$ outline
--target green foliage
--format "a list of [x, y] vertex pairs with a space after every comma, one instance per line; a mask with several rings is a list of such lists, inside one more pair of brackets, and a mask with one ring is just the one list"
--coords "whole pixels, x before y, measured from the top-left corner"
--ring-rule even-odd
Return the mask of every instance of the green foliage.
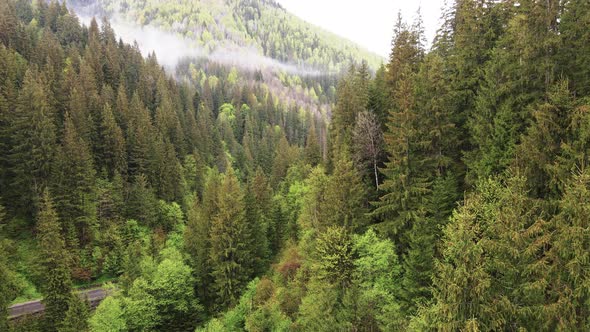
[[85, 332], [89, 330], [88, 320], [90, 316], [89, 311], [89, 304], [85, 301], [81, 299], [77, 296], [72, 296], [69, 305], [68, 310], [66, 314], [63, 322], [61, 326], [58, 330], [60, 332]]
[[39, 274], [42, 281], [41, 290], [44, 296], [45, 312], [44, 317], [47, 331], [56, 331], [60, 328], [68, 310], [72, 295], [72, 283], [70, 277], [71, 272], [69, 268], [69, 255], [66, 249], [64, 239], [61, 232], [61, 227], [48, 190], [46, 189], [41, 200], [41, 206], [37, 218], [37, 236], [40, 248], [39, 265]]
[[122, 307], [121, 302], [118, 298], [112, 296], [108, 296], [99, 305], [89, 321], [90, 331], [95, 332], [120, 332], [127, 331], [125, 320], [123, 316], [124, 312]]
[[2, 234], [5, 223], [5, 218], [4, 207], [0, 204], [0, 255], [1, 253], [0, 262], [0, 328], [4, 329], [8, 329], [8, 306], [17, 295], [18, 287], [16, 276], [8, 264], [8, 252], [7, 247], [10, 243], [6, 240]]
[[251, 234], [247, 222], [245, 213], [244, 196], [243, 192], [233, 170], [230, 168], [223, 178], [217, 196], [217, 210], [211, 222], [210, 235], [211, 247], [209, 257], [211, 261], [211, 273], [215, 281], [213, 286], [217, 294], [217, 304], [221, 307], [231, 306], [237, 302], [241, 289], [246, 283], [251, 273], [252, 263], [251, 250], [249, 246]]
[[590, 328], [590, 323], [588, 311], [590, 298], [587, 291], [590, 284], [590, 276], [588, 272], [590, 239], [589, 235], [590, 229], [588, 215], [589, 211], [588, 192], [590, 182], [587, 169], [572, 178], [566, 189], [560, 204], [561, 210], [551, 222], [555, 230], [552, 241], [553, 245], [550, 250], [549, 256], [554, 262], [551, 267], [550, 276], [557, 287], [553, 288], [551, 296], [552, 300], [549, 310], [550, 314], [546, 328], [550, 329], [580, 331]]

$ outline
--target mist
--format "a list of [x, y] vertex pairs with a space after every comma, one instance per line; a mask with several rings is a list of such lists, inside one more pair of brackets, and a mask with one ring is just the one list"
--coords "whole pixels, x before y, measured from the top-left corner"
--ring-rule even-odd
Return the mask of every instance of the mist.
[[[132, 44], [136, 42], [143, 56], [155, 53], [159, 63], [172, 73], [180, 61], [188, 58], [203, 59], [226, 66], [231, 66], [246, 71], [268, 70], [275, 71], [280, 71], [302, 76], [317, 76], [323, 73], [319, 70], [282, 62], [263, 55], [258, 49], [235, 46], [224, 46], [218, 47], [212, 52], [207, 52], [204, 48], [197, 46], [194, 40], [148, 25], [142, 26], [128, 22], [117, 15], [109, 18], [109, 22], [117, 37], [128, 43]], [[95, 15], [88, 15], [88, 8], [79, 9], [73, 8], [82, 23], [88, 26]]]

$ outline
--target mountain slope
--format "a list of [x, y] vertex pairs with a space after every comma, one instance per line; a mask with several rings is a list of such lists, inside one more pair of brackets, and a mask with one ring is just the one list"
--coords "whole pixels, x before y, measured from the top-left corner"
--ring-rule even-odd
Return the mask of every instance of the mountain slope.
[[312, 25], [289, 13], [273, 0], [208, 0], [200, 1], [182, 0], [171, 2], [163, 2], [156, 0], [79, 0], [68, 3], [93, 11], [98, 10], [112, 18], [117, 16], [128, 22], [132, 22], [141, 26], [151, 26], [175, 33], [191, 40], [198, 46], [210, 53], [216, 50], [237, 47], [256, 50], [260, 54], [282, 62], [308, 66], [325, 71], [341, 71], [351, 62], [367, 61], [371, 68], [376, 69], [383, 59], [350, 41]]

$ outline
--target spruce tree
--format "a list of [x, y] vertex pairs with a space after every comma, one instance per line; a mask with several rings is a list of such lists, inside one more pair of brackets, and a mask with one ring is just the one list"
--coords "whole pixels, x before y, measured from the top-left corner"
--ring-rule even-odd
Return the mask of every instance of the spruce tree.
[[10, 267], [8, 260], [9, 255], [7, 245], [9, 244], [8, 240], [4, 239], [2, 232], [5, 224], [5, 215], [3, 206], [0, 204], [0, 330], [8, 330], [8, 307], [17, 295], [18, 291], [18, 285], [16, 282], [15, 274]]
[[37, 237], [39, 244], [40, 251], [39, 256], [39, 274], [41, 281], [41, 291], [44, 296], [43, 302], [45, 306], [44, 318], [47, 331], [57, 331], [62, 327], [62, 323], [68, 311], [72, 295], [72, 286], [69, 263], [70, 256], [66, 250], [65, 241], [63, 237], [58, 217], [48, 190], [46, 188], [41, 199], [40, 209], [37, 216]]
[[503, 181], [493, 180], [482, 181], [476, 192], [466, 200], [465, 204], [453, 217], [445, 229], [442, 250], [443, 257], [438, 261], [433, 283], [435, 299], [433, 328], [443, 330], [502, 330], [510, 328], [532, 330], [543, 330], [546, 323], [544, 307], [548, 281], [548, 261], [544, 251], [549, 245], [548, 225], [542, 218], [543, 213], [537, 202], [527, 197], [524, 178], [516, 176]]
[[476, 179], [501, 173], [509, 167], [514, 158], [516, 148], [530, 118], [530, 105], [547, 91], [554, 81], [555, 61], [554, 51], [558, 40], [557, 35], [558, 6], [555, 0], [543, 2], [524, 1], [518, 6], [511, 6], [507, 3], [507, 13], [513, 13], [507, 23], [506, 31], [498, 41], [484, 69], [484, 78], [478, 92], [475, 107], [475, 111], [469, 119], [469, 126], [471, 138], [474, 149], [466, 154], [466, 163], [470, 169], [468, 180], [472, 182]]
[[101, 141], [97, 161], [97, 165], [108, 173], [110, 178], [116, 174], [123, 175], [127, 174], [127, 157], [126, 144], [123, 133], [116, 121], [111, 108], [108, 102], [102, 109], [100, 130], [100, 137]]
[[590, 5], [587, 1], [576, 0], [564, 2], [559, 24], [559, 37], [561, 41], [557, 56], [558, 75], [562, 74], [568, 77], [571, 83], [572, 89], [577, 96], [588, 96], [590, 93], [589, 83], [590, 71], [590, 45], [586, 42], [590, 37]]
[[266, 270], [271, 257], [269, 240], [270, 232], [270, 204], [271, 194], [270, 185], [268, 181], [260, 168], [256, 172], [254, 178], [249, 181], [244, 199], [246, 210], [246, 218], [249, 225], [248, 227], [251, 234], [250, 243], [251, 252], [253, 256], [253, 276], [260, 275]]
[[89, 331], [88, 320], [90, 316], [89, 309], [89, 303], [77, 296], [72, 296], [70, 300], [68, 310], [65, 314], [64, 320], [61, 326], [58, 330], [58, 332], [85, 332]]
[[335, 162], [333, 175], [329, 177], [325, 195], [325, 200], [326, 219], [320, 221], [324, 227], [333, 226], [338, 226], [342, 227], [351, 233], [362, 230], [366, 223], [366, 189], [358, 170], [354, 165], [348, 154], [346, 149], [342, 149], [339, 157]]
[[251, 234], [246, 220], [244, 200], [244, 195], [233, 169], [229, 168], [222, 181], [217, 197], [218, 211], [213, 217], [210, 230], [210, 239], [211, 243], [210, 256], [212, 267], [211, 273], [214, 278], [213, 287], [217, 294], [217, 305], [222, 308], [236, 304], [240, 293], [250, 276], [252, 264], [251, 250], [248, 246]]
[[384, 137], [388, 158], [382, 171], [385, 178], [380, 187], [383, 193], [376, 205], [375, 214], [381, 217], [383, 221], [379, 227], [385, 232], [394, 237], [397, 244], [402, 250], [405, 242], [404, 234], [410, 227], [424, 198], [429, 192], [429, 175], [426, 168], [430, 156], [424, 153], [423, 147], [428, 143], [428, 137], [421, 132], [420, 121], [418, 117], [416, 96], [415, 92], [416, 76], [422, 56], [422, 51], [419, 44], [419, 33], [408, 28], [402, 23], [401, 18], [396, 27], [396, 33], [389, 66], [388, 81], [391, 87], [394, 108], [389, 113], [389, 119]]
[[37, 206], [37, 200], [43, 189], [48, 183], [51, 178], [51, 171], [56, 145], [56, 129], [54, 121], [55, 111], [50, 103], [49, 90], [41, 75], [33, 69], [29, 69], [25, 76], [22, 88], [20, 91], [10, 132], [14, 144], [10, 152], [10, 160], [12, 176], [11, 187], [15, 196], [15, 201], [18, 211], [33, 215]]
[[550, 275], [551, 279], [551, 303], [549, 307], [549, 317], [544, 328], [565, 331], [583, 331], [590, 328], [590, 295], [588, 291], [590, 287], [590, 203], [590, 173], [587, 168], [572, 178], [565, 189], [565, 193], [559, 203], [560, 211], [552, 220], [552, 225], [555, 230], [553, 234], [549, 256], [552, 262]]
[[55, 164], [54, 188], [56, 208], [63, 223], [68, 246], [74, 248], [78, 245], [84, 246], [93, 240], [97, 230], [96, 217], [96, 178], [92, 155], [87, 144], [78, 134], [70, 117], [66, 113], [64, 127], [64, 135], [61, 146], [58, 152], [58, 159]]
[[153, 190], [148, 182], [147, 177], [141, 173], [140, 175], [136, 176], [130, 189], [127, 204], [126, 216], [131, 219], [135, 219], [139, 221], [144, 225], [149, 226], [155, 225], [157, 220], [157, 200]]

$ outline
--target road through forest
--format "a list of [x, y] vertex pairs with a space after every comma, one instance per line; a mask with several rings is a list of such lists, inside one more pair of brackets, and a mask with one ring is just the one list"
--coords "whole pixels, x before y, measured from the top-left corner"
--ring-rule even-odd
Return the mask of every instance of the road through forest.
[[[33, 315], [44, 311], [45, 307], [41, 300], [37, 300], [28, 302], [16, 304], [9, 308], [9, 319], [15, 319], [27, 315]], [[108, 294], [106, 290], [102, 288], [98, 288], [94, 289], [90, 289], [81, 291], [77, 293], [80, 297], [89, 301], [92, 306], [95, 306], [107, 296]]]

